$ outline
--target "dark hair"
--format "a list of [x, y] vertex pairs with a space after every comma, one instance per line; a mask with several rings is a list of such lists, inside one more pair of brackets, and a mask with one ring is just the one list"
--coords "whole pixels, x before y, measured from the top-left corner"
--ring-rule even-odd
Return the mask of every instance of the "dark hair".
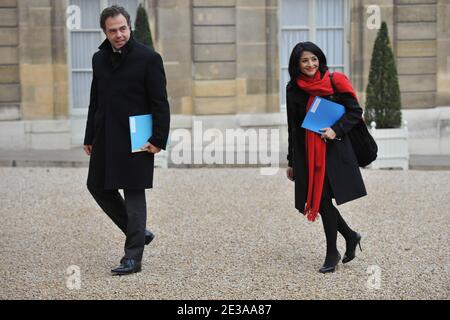
[[114, 17], [121, 14], [126, 18], [128, 26], [131, 28], [131, 19], [129, 13], [123, 7], [114, 5], [109, 7], [108, 7], [103, 10], [100, 17], [100, 26], [104, 31], [106, 27], [105, 23], [108, 17]]
[[311, 42], [300, 42], [294, 47], [290, 56], [288, 69], [291, 80], [294, 81], [299, 77], [301, 72], [299, 64], [301, 56], [304, 51], [308, 51], [314, 54], [318, 58], [319, 62], [319, 70], [323, 75], [328, 68], [325, 54], [323, 52], [318, 46]]

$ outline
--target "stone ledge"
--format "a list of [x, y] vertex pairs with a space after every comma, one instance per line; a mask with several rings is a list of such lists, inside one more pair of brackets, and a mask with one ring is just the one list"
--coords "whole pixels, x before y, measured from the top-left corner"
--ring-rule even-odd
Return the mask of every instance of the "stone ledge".
[[0, 104], [0, 121], [9, 121], [20, 120], [21, 115], [20, 112], [20, 105], [18, 104]]
[[65, 150], [70, 149], [71, 145], [71, 135], [70, 131], [68, 132], [41, 133], [31, 133], [30, 136], [31, 149], [36, 150], [51, 150], [60, 149]]
[[236, 0], [193, 0], [193, 7], [234, 7], [236, 4]]
[[232, 115], [196, 115], [192, 116], [188, 115], [171, 115], [171, 129], [184, 128], [188, 129], [192, 128], [193, 121], [201, 121], [205, 128], [234, 128], [247, 127], [270, 126], [283, 126], [287, 125], [287, 118], [286, 112], [278, 112], [274, 113], [244, 113]]
[[71, 131], [70, 120], [34, 120], [32, 121], [26, 121], [26, 132], [29, 133], [66, 133]]

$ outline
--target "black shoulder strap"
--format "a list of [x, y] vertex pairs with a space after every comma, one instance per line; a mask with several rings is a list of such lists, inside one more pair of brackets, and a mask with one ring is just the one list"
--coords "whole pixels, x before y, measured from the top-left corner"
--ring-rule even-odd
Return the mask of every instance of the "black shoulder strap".
[[333, 80], [333, 73], [330, 73], [329, 75], [332, 88], [333, 88], [334, 94], [339, 95], [339, 94]]

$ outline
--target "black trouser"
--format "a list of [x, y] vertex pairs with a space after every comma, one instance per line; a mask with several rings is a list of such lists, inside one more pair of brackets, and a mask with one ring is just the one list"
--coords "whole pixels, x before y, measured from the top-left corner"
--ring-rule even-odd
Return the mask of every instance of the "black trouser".
[[147, 214], [146, 207], [145, 189], [139, 190], [124, 189], [124, 199], [117, 190], [108, 190], [92, 188], [88, 186], [88, 189], [98, 204], [103, 210], [123, 232], [126, 236], [126, 239], [124, 248], [125, 254], [124, 258], [128, 258], [141, 261], [144, 249], [145, 241], [145, 231]]
[[332, 191], [326, 176], [325, 179], [322, 193], [322, 197], [319, 211], [321, 216], [324, 228], [326, 238], [327, 246], [327, 258], [332, 258], [336, 256], [338, 252], [336, 244], [337, 236], [337, 232], [339, 231], [345, 239], [347, 243], [351, 242], [355, 236], [355, 232], [349, 227], [343, 218], [340, 214], [337, 208], [333, 205], [332, 198]]

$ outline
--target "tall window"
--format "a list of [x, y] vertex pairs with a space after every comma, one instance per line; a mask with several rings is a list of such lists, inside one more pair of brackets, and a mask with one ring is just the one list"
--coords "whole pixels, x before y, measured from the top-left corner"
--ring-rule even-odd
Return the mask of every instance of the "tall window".
[[138, 5], [142, 1], [138, 0], [69, 0], [69, 5], [75, 5], [79, 7], [80, 13], [81, 29], [70, 30], [70, 46], [69, 50], [71, 93], [71, 98], [72, 114], [86, 114], [89, 103], [90, 86], [92, 78], [92, 56], [98, 49], [98, 47], [105, 38], [104, 34], [99, 25], [100, 12], [105, 8], [112, 5], [119, 5], [125, 8], [130, 14], [133, 28]]
[[288, 69], [289, 57], [293, 48], [298, 42], [311, 41], [317, 44], [324, 52], [327, 58], [327, 62], [331, 72], [335, 70], [337, 71], [346, 72], [345, 58], [346, 54], [345, 32], [346, 14], [345, 0], [281, 0], [280, 25], [281, 29], [280, 36], [280, 88], [281, 108], [284, 109], [286, 104], [285, 95], [285, 90], [289, 77]]

